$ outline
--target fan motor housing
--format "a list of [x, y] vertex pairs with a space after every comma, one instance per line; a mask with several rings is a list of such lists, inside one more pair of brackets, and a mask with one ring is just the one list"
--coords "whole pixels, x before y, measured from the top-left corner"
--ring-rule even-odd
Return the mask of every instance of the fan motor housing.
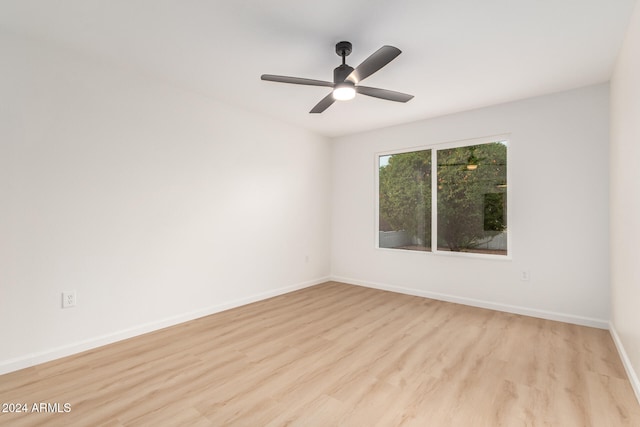
[[344, 82], [354, 69], [354, 68], [345, 64], [343, 64], [334, 69], [334, 83]]

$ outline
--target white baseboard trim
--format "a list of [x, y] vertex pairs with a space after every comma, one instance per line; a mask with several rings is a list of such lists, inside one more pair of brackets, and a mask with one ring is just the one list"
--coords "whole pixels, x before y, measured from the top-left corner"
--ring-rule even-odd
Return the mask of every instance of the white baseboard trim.
[[637, 399], [640, 404], [640, 381], [627, 355], [621, 340], [617, 332], [615, 327], [612, 322], [609, 322], [609, 330], [615, 345], [619, 354], [628, 377]]
[[405, 294], [477, 307], [516, 314], [574, 324], [602, 329], [609, 329], [609, 324], [608, 320], [599, 319], [567, 314], [525, 307], [499, 303], [489, 301], [463, 297], [452, 295], [397, 286], [374, 282], [365, 281], [344, 277], [332, 276], [330, 280], [339, 282]]
[[148, 323], [112, 333], [58, 347], [8, 360], [0, 361], [0, 375], [26, 368], [57, 359], [68, 356], [154, 331], [227, 310], [312, 286], [329, 281], [329, 277], [324, 277], [256, 294], [243, 298], [227, 302], [203, 309], [190, 312]]

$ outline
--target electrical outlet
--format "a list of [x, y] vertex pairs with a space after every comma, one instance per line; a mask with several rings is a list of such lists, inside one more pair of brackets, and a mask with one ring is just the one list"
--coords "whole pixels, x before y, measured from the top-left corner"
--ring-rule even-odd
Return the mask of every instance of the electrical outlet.
[[530, 279], [530, 272], [527, 270], [523, 270], [521, 271], [520, 280], [523, 281], [529, 281]]
[[62, 295], [62, 308], [68, 308], [75, 307], [76, 305], [76, 291], [71, 291], [67, 292], [63, 292]]

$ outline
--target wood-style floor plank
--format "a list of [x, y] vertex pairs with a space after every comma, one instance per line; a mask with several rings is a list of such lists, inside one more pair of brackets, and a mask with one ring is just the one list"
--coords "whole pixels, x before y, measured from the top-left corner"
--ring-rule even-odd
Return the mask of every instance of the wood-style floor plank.
[[0, 413], [0, 425], [23, 426], [270, 426], [640, 426], [640, 409], [608, 331], [471, 307], [331, 282], [227, 311], [41, 365], [0, 376], [0, 403], [70, 403], [70, 413]]

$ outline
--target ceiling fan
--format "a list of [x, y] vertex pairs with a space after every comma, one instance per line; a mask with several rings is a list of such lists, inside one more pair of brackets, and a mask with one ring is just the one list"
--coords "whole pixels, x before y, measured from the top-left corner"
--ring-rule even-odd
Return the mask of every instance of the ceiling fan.
[[366, 59], [355, 69], [346, 64], [345, 59], [352, 51], [352, 44], [346, 41], [342, 41], [336, 44], [336, 53], [342, 57], [342, 64], [334, 69], [334, 83], [325, 81], [303, 78], [265, 74], [261, 75], [261, 80], [285, 83], [315, 86], [330, 87], [334, 90], [311, 109], [310, 113], [322, 113], [337, 100], [349, 100], [354, 98], [356, 93], [391, 101], [406, 102], [412, 99], [414, 96], [389, 90], [359, 85], [361, 81], [378, 71], [402, 53], [398, 48], [386, 45], [382, 47]]

